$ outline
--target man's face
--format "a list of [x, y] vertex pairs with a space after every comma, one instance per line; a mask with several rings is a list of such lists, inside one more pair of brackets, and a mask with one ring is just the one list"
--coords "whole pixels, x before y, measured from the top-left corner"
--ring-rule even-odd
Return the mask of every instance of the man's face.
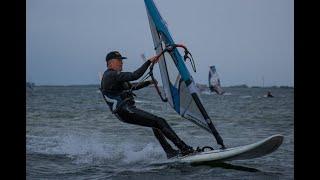
[[108, 67], [117, 71], [122, 71], [122, 67], [123, 63], [121, 59], [114, 59], [110, 60]]

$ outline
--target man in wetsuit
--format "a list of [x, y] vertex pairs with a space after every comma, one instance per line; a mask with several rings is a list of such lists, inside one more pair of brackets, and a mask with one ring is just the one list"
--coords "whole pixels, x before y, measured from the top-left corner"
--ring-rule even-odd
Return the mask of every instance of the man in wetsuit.
[[[143, 75], [151, 63], [157, 63], [158, 59], [155, 56], [149, 59], [139, 68], [133, 72], [122, 72], [122, 67], [123, 63], [122, 60], [128, 58], [121, 56], [120, 52], [114, 51], [111, 52], [106, 55], [107, 70], [104, 73], [101, 82], [101, 91], [107, 104], [109, 105], [110, 109], [116, 116], [120, 120], [124, 122], [152, 128], [154, 134], [160, 143], [166, 153], [167, 157], [170, 158], [176, 156], [180, 153], [183, 155], [186, 155], [194, 152], [194, 149], [183, 142], [172, 129], [166, 121], [165, 119], [156, 116], [143, 110], [139, 109], [135, 106], [134, 95], [132, 91], [140, 89], [154, 83], [153, 81], [145, 81], [134, 85], [129, 82], [139, 79]], [[169, 143], [167, 142], [166, 138], [173, 142], [179, 149], [180, 151], [173, 149]]]

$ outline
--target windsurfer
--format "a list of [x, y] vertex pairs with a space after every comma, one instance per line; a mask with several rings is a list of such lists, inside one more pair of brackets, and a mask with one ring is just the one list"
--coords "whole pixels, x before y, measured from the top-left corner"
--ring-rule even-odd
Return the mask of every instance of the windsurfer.
[[[180, 153], [183, 155], [186, 155], [194, 152], [193, 148], [180, 139], [170, 126], [165, 119], [161, 118], [143, 110], [136, 108], [134, 98], [135, 94], [131, 91], [140, 89], [155, 83], [152, 81], [144, 81], [135, 85], [129, 82], [138, 79], [144, 74], [151, 63], [157, 63], [159, 59], [155, 56], [150, 58], [139, 68], [133, 72], [122, 72], [122, 68], [123, 64], [122, 60], [128, 58], [121, 56], [120, 52], [114, 51], [111, 52], [106, 55], [107, 70], [104, 73], [101, 82], [101, 91], [105, 99], [111, 110], [119, 120], [123, 121], [123, 122], [152, 128], [154, 134], [158, 140], [165, 152], [168, 158], [176, 156]], [[167, 141], [166, 138], [173, 142], [180, 150], [180, 151], [173, 148], [171, 146]]]
[[267, 93], [267, 97], [274, 97], [269, 90]]

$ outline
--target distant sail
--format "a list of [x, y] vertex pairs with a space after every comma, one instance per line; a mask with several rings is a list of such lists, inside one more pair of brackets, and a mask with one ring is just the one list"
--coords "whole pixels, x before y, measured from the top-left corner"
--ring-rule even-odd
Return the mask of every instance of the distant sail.
[[224, 92], [225, 91], [221, 88], [220, 79], [215, 67], [216, 66], [210, 66], [209, 73], [209, 79], [208, 77], [209, 83], [209, 88], [211, 92], [215, 92], [220, 95], [222, 95]]

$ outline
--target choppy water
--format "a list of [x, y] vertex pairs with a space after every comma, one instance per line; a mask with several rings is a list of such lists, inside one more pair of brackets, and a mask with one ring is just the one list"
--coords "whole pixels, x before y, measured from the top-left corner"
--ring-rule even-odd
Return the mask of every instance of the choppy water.
[[[206, 165], [193, 166], [189, 164], [171, 164], [165, 163], [166, 157], [160, 146], [154, 137], [151, 129], [123, 123], [116, 119], [110, 112], [102, 98], [97, 86], [67, 86], [53, 87], [37, 86], [32, 93], [27, 95], [27, 132], [26, 136], [27, 154], [26, 161], [27, 179], [135, 179], [285, 179], [293, 179], [294, 159], [294, 139], [293, 135], [294, 121], [294, 115], [293, 110], [294, 106], [293, 89], [233, 88], [225, 88], [227, 95], [220, 96], [203, 93], [201, 97], [205, 107], [228, 147], [252, 143], [274, 134], [280, 133], [285, 136], [284, 141], [277, 151], [264, 157], [254, 159], [233, 161]], [[218, 148], [213, 140], [213, 136], [189, 122], [180, 118], [171, 108], [168, 104], [163, 104], [152, 87], [137, 91], [137, 106], [157, 115], [165, 118], [183, 140], [194, 147], [208, 145]], [[269, 89], [275, 98], [265, 98], [264, 96]]]

